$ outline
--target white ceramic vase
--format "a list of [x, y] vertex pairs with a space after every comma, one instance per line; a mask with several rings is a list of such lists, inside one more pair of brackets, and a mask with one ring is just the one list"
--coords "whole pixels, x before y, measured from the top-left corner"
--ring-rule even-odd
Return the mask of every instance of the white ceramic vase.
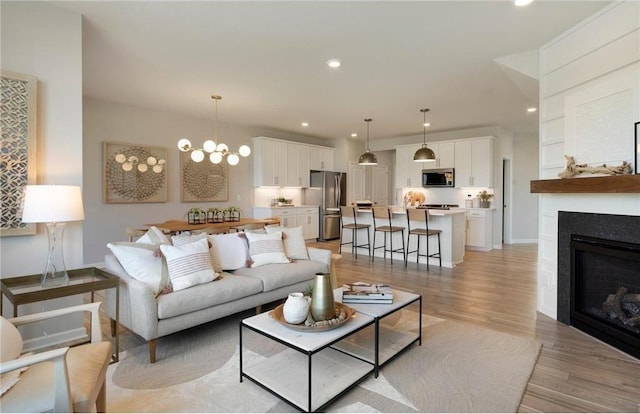
[[298, 324], [303, 322], [306, 320], [309, 310], [309, 303], [308, 298], [304, 297], [303, 293], [297, 292], [289, 294], [289, 295], [283, 307], [283, 314], [284, 318], [288, 323], [293, 324]]

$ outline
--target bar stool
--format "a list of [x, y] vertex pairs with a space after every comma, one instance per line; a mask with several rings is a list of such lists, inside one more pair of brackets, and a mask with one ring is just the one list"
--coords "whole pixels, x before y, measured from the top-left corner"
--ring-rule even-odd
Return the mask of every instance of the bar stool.
[[[429, 228], [430, 215], [429, 214], [428, 209], [421, 209], [411, 208], [407, 210], [407, 227], [408, 231], [407, 242], [407, 246], [409, 246], [410, 238], [411, 235], [417, 235], [417, 249], [414, 251], [407, 251], [407, 260], [404, 262], [406, 267], [408, 260], [408, 255], [412, 253], [417, 253], [416, 259], [416, 263], [420, 262], [418, 257], [422, 256], [426, 257], [427, 266], [427, 270], [429, 270], [429, 258], [431, 257], [438, 258], [440, 268], [441, 266], [441, 260], [440, 237], [441, 230]], [[437, 235], [438, 247], [438, 252], [431, 254], [429, 252], [429, 237]], [[426, 254], [420, 254], [420, 236], [426, 236]], [[425, 227], [423, 228], [411, 228], [411, 221], [423, 223]]]
[[[370, 225], [368, 224], [361, 224], [357, 223], [357, 217], [355, 207], [351, 206], [340, 206], [340, 221], [341, 225], [340, 230], [340, 243], [339, 252], [341, 254], [342, 246], [346, 244], [352, 244], [352, 255], [355, 250], [355, 257], [357, 260], [357, 249], [361, 247], [366, 247], [368, 251], [369, 256], [371, 256], [371, 248], [369, 231]], [[367, 235], [367, 244], [358, 245], [357, 237], [358, 230], [366, 229]], [[343, 229], [350, 229], [352, 232], [352, 237], [350, 242], [343, 242]], [[344, 218], [353, 218], [353, 223], [344, 224]]]
[[[384, 249], [384, 258], [386, 261], [386, 252], [391, 252], [391, 264], [393, 264], [393, 252], [402, 252], [404, 261], [406, 266], [406, 257], [404, 237], [404, 227], [396, 226], [392, 226], [391, 219], [391, 210], [387, 207], [373, 207], [374, 238], [373, 243], [373, 249], [374, 255], [372, 255], [372, 261], [375, 254], [375, 249], [382, 248]], [[393, 233], [397, 232], [401, 232], [402, 248], [400, 249], [393, 249]], [[376, 247], [375, 239], [376, 237], [376, 232], [384, 232], [384, 245]], [[390, 244], [390, 248], [387, 250], [387, 234], [389, 234]], [[378, 226], [377, 222], [379, 221], [385, 224]]]

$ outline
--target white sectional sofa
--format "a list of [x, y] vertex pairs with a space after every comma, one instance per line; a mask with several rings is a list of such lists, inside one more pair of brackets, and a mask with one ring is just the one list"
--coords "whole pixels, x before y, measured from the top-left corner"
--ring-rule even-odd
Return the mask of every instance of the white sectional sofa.
[[[149, 357], [152, 364], [156, 359], [156, 340], [161, 337], [220, 318], [255, 307], [259, 310], [263, 304], [286, 298], [290, 292], [303, 291], [309, 287], [316, 273], [324, 273], [329, 271], [331, 258], [331, 250], [304, 247], [308, 256], [307, 260], [293, 260], [289, 263], [264, 264], [257, 267], [241, 267], [234, 270], [224, 270], [216, 280], [169, 293], [156, 295], [148, 285], [132, 277], [127, 272], [114, 253], [108, 253], [105, 258], [106, 270], [120, 277], [119, 322], [149, 342]], [[113, 289], [105, 291], [105, 310], [112, 321], [112, 332], [115, 325], [116, 294]], [[245, 241], [246, 250], [238, 248], [225, 249], [225, 254], [240, 255], [236, 258], [241, 262], [249, 255], [249, 244]]]

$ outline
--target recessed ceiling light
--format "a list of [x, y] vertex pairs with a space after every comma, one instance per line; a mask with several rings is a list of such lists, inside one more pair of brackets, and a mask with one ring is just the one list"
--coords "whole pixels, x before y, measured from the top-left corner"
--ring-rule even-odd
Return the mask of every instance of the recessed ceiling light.
[[356, 133], [351, 133], [351, 135], [349, 135], [353, 138], [355, 138], [359, 135]]
[[537, 110], [537, 108], [533, 107], [529, 107], [528, 109], [527, 107], [527, 112], [532, 113], [536, 112]]
[[514, 0], [514, 4], [517, 6], [525, 6], [531, 3], [534, 0]]
[[431, 124], [427, 122], [422, 125], [425, 127], [429, 127]]
[[309, 125], [309, 123], [307, 122], [303, 122], [302, 121], [301, 126], [306, 127], [310, 126]]
[[329, 67], [333, 68], [337, 68], [341, 66], [341, 61], [337, 59], [331, 59], [326, 62]]

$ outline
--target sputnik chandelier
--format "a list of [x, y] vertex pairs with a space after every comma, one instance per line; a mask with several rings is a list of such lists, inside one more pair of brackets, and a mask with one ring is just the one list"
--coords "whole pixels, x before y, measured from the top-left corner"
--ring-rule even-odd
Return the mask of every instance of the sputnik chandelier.
[[218, 164], [226, 157], [227, 161], [229, 165], [237, 165], [240, 159], [239, 156], [246, 157], [251, 154], [251, 150], [249, 146], [245, 145], [240, 146], [237, 152], [230, 152], [226, 144], [218, 142], [218, 101], [223, 98], [217, 94], [211, 96], [215, 103], [215, 113], [214, 136], [213, 140], [209, 139], [204, 142], [202, 148], [193, 148], [190, 140], [186, 138], [180, 139], [177, 145], [181, 152], [191, 152], [190, 157], [195, 162], [200, 162], [204, 160], [206, 153], [208, 153], [210, 162], [214, 164]]

